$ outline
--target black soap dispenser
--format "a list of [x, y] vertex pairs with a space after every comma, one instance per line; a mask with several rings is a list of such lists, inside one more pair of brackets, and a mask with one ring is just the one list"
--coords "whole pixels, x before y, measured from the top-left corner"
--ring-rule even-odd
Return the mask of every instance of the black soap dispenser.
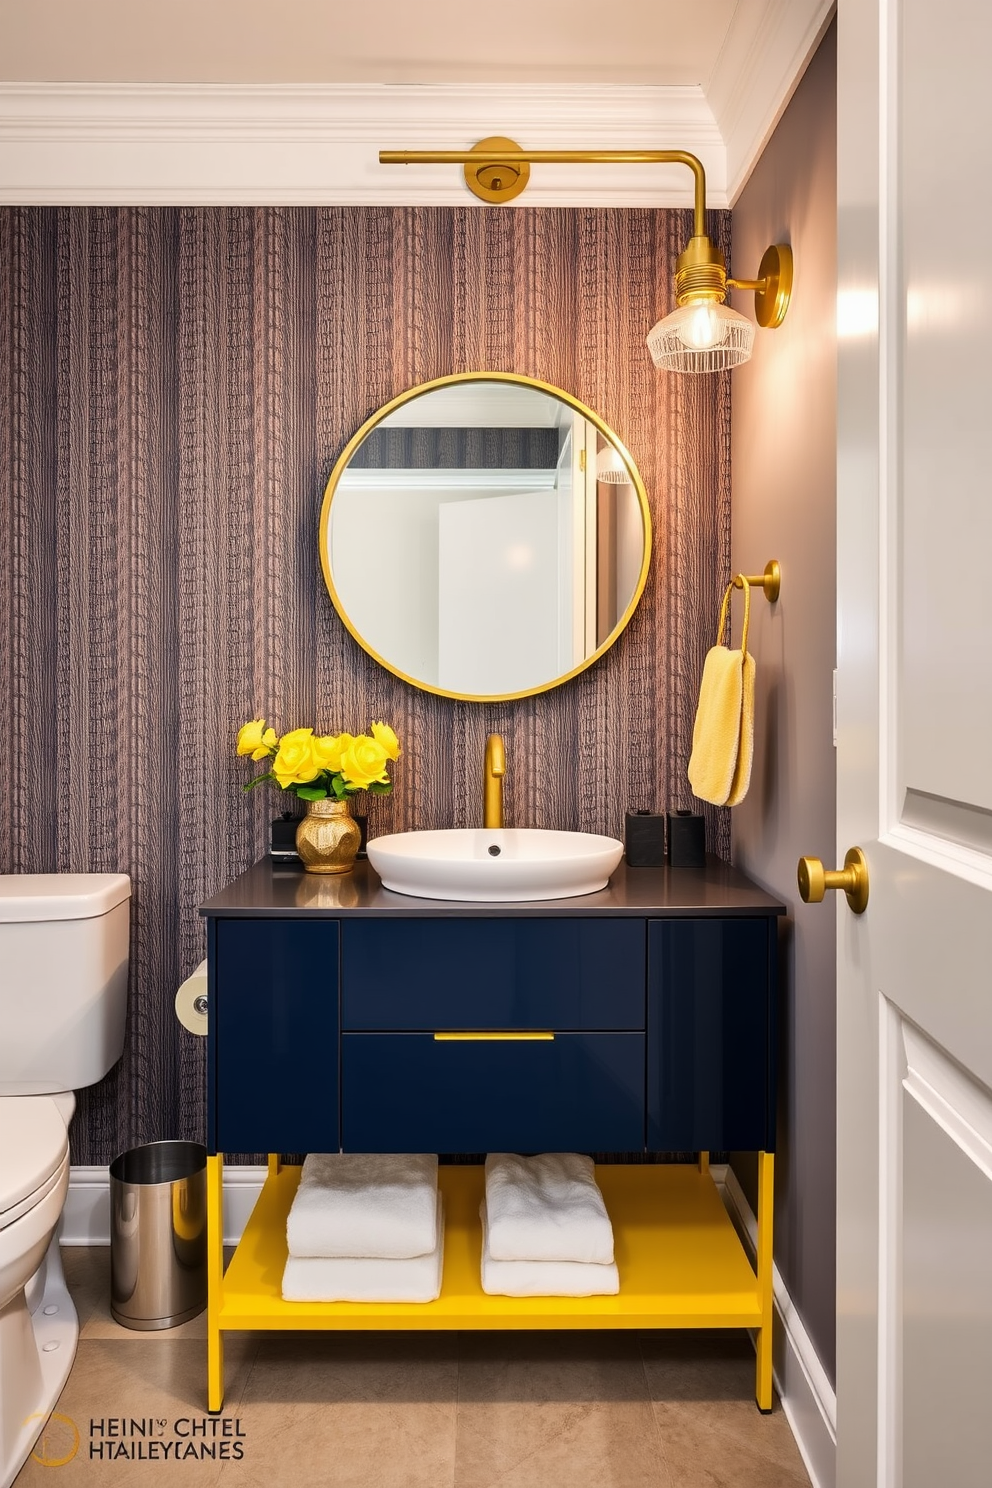
[[647, 810], [627, 811], [626, 813], [625, 832], [625, 845], [626, 861], [629, 867], [662, 867], [665, 860], [665, 814]]
[[667, 824], [668, 832], [668, 861], [671, 868], [692, 869], [701, 869], [705, 867], [705, 818], [686, 810], [678, 810], [668, 814]]

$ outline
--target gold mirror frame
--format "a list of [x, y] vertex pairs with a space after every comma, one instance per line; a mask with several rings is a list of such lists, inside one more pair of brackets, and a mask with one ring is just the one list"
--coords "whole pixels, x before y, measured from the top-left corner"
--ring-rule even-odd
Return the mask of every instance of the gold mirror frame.
[[[318, 539], [323, 577], [334, 607], [349, 634], [368, 655], [386, 670], [418, 690], [459, 701], [475, 703], [506, 702], [542, 694], [564, 684], [596, 663], [613, 645], [630, 622], [646, 586], [652, 548], [652, 526], [646, 491], [636, 465], [623, 443], [596, 412], [569, 393], [549, 383], [521, 374], [486, 371], [454, 374], [419, 384], [390, 400], [367, 419], [345, 445], [332, 470], [325, 487], [319, 520]], [[331, 571], [329, 533], [330, 508], [339, 482], [365, 438], [390, 415], [406, 404], [430, 392], [455, 385], [474, 382], [497, 382], [527, 387], [556, 398], [589, 421], [616, 450], [627, 469], [638, 499], [643, 527], [643, 553], [638, 578], [630, 600], [610, 634], [587, 658], [566, 672], [541, 685], [507, 693], [487, 694], [466, 694], [439, 687], [405, 673], [371, 646], [351, 621], [335, 585]]]

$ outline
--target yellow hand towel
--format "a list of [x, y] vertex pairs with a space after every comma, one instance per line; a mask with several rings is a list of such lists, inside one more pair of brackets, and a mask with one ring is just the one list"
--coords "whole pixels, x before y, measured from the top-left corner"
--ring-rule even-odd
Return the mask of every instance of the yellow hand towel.
[[733, 583], [727, 587], [720, 613], [717, 644], [709, 650], [705, 660], [693, 733], [692, 750], [688, 768], [688, 778], [696, 796], [717, 805], [736, 805], [745, 797], [749, 785], [753, 753], [754, 697], [755, 664], [747, 649], [750, 603], [750, 587], [744, 575], [739, 575], [745, 593], [745, 603], [741, 650], [731, 650], [722, 644]]

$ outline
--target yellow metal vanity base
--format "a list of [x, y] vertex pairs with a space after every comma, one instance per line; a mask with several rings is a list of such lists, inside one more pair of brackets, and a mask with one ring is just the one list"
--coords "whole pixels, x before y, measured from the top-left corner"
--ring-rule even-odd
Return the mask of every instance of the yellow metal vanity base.
[[485, 1189], [482, 1167], [441, 1167], [439, 1175], [445, 1210], [443, 1285], [440, 1297], [430, 1304], [284, 1302], [280, 1283], [286, 1259], [286, 1222], [301, 1171], [271, 1160], [268, 1178], [225, 1275], [222, 1248], [222, 1159], [208, 1158], [210, 1242], [208, 1324], [208, 1409], [218, 1411], [223, 1403], [222, 1333], [240, 1330], [363, 1330], [663, 1328], [748, 1328], [758, 1330], [756, 1401], [762, 1410], [771, 1409], [771, 1211], [773, 1156], [762, 1152], [759, 1159], [758, 1273], [753, 1269], [724, 1208], [707, 1166], [599, 1166], [596, 1173], [613, 1225], [621, 1288], [618, 1296], [581, 1298], [511, 1298], [485, 1295], [481, 1288], [481, 1227], [478, 1210]]

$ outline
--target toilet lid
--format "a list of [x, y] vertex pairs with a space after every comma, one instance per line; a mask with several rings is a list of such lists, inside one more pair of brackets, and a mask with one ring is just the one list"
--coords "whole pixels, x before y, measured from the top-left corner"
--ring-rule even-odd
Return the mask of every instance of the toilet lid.
[[57, 1172], [67, 1157], [68, 1137], [65, 1123], [54, 1101], [46, 1096], [0, 1097], [0, 1228], [5, 1214], [47, 1183]]
[[95, 918], [106, 914], [130, 897], [131, 888], [129, 876], [118, 873], [96, 873], [68, 874], [0, 874], [0, 923], [50, 921]]

